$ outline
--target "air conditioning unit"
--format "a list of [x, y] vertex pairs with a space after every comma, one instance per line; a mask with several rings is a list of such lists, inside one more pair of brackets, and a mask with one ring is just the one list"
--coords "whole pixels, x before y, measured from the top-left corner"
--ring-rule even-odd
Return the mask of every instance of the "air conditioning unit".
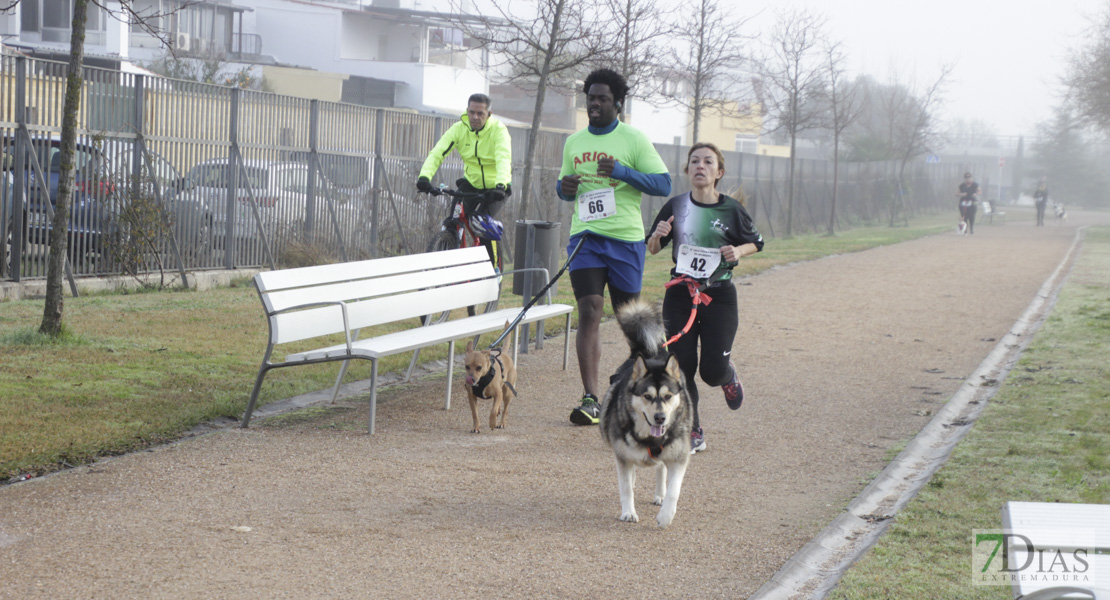
[[189, 51], [191, 48], [191, 41], [192, 39], [190, 35], [186, 33], [179, 32], [174, 35], [174, 49], [180, 51]]

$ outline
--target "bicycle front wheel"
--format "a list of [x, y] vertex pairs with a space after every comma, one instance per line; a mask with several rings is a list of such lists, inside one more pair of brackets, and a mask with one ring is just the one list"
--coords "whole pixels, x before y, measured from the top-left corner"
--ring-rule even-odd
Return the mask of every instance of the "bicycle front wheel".
[[[427, 247], [427, 252], [436, 252], [457, 249], [459, 245], [456, 237], [453, 232], [445, 230], [441, 230], [431, 239]], [[451, 311], [445, 311], [425, 316], [421, 319], [422, 325], [436, 324], [444, 322], [448, 319]]]

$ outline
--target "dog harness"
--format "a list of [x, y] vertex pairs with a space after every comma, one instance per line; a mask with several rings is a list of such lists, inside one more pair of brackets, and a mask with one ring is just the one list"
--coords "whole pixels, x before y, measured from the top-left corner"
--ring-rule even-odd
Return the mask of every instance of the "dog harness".
[[663, 344], [664, 348], [676, 341], [689, 331], [696, 318], [699, 304], [708, 306], [713, 298], [700, 292], [707, 287], [688, 275], [681, 275], [665, 284], [665, 288], [669, 288], [675, 285], [685, 284], [692, 298], [692, 308], [690, 316], [686, 324], [682, 329]]
[[[489, 399], [489, 396], [484, 395], [484, 391], [488, 388], [494, 377], [495, 373], [494, 368], [492, 368], [471, 386], [474, 394], [477, 398], [485, 399]], [[505, 372], [504, 367], [498, 356], [491, 351], [491, 359], [493, 359], [504, 375]], [[511, 383], [505, 381], [505, 383], [512, 392], [515, 397], [519, 395]]]

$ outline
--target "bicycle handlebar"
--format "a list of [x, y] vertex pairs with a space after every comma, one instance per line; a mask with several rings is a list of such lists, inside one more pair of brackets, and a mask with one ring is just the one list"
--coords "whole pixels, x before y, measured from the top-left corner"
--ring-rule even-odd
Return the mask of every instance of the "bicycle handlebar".
[[444, 187], [439, 188], [434, 188], [430, 191], [426, 192], [430, 195], [435, 196], [446, 195], [458, 199], [474, 199], [484, 197], [485, 191], [465, 192]]

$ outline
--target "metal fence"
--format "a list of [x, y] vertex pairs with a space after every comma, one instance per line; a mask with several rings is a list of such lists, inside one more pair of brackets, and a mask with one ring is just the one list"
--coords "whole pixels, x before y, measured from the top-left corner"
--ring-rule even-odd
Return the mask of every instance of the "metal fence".
[[[79, 120], [76, 183], [67, 231], [69, 239], [67, 270], [72, 288], [75, 276], [181, 274], [194, 270], [293, 266], [422, 252], [444, 216], [446, 201], [414, 193], [414, 183], [425, 156], [453, 120], [401, 110], [371, 108], [86, 67]], [[0, 193], [0, 281], [45, 277], [48, 237], [59, 176], [59, 153], [66, 64], [4, 55], [0, 70], [0, 133], [4, 149]], [[891, 222], [914, 213], [954, 209], [959, 172], [978, 165], [914, 163], [899, 177], [897, 162], [840, 164], [835, 225], [838, 229]], [[783, 235], [789, 212], [794, 233], [825, 231], [831, 214], [833, 167], [829, 161], [797, 160], [793, 209], [787, 210], [787, 159], [726, 151], [726, 175], [719, 189], [744, 192], [748, 209], [766, 238]], [[566, 239], [572, 207], [554, 195], [566, 133], [544, 130], [539, 133], [527, 219], [561, 222]], [[670, 168], [676, 194], [689, 189], [683, 171], [685, 147], [661, 144], [656, 147]], [[518, 189], [499, 216], [507, 224], [504, 248], [511, 252], [520, 206]], [[514, 181], [520, 181], [529, 130], [513, 127]], [[435, 179], [452, 185], [462, 174], [462, 164], [455, 155], [443, 163]], [[643, 217], [649, 223], [666, 198], [644, 198]]]

